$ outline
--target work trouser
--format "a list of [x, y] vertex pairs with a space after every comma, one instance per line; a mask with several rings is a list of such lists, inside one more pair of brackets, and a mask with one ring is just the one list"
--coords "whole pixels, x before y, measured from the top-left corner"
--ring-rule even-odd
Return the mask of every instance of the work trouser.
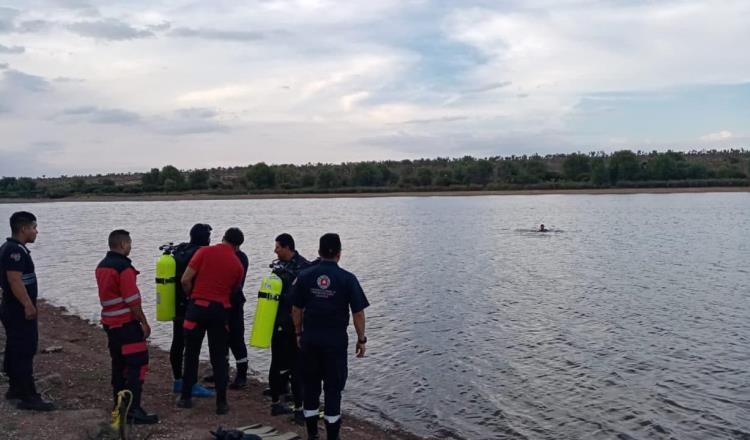
[[140, 321], [131, 321], [121, 326], [115, 327], [104, 326], [108, 339], [108, 346], [111, 358], [112, 377], [111, 382], [113, 389], [114, 404], [117, 405], [117, 394], [123, 390], [129, 390], [133, 396], [131, 410], [141, 408], [142, 387], [149, 364], [148, 348]]
[[178, 380], [182, 378], [185, 343], [185, 337], [183, 328], [183, 324], [186, 311], [187, 303], [183, 296], [176, 298], [175, 309], [176, 307], [176, 315], [173, 321], [173, 331], [172, 340], [170, 348], [170, 362], [172, 369], [174, 379]]
[[303, 380], [301, 376], [301, 354], [297, 346], [296, 336], [293, 330], [282, 326], [277, 326], [272, 336], [271, 353], [271, 364], [269, 370], [269, 383], [272, 399], [275, 403], [285, 391], [287, 383], [291, 382], [291, 389], [294, 400], [295, 408], [300, 408], [303, 404]]
[[304, 409], [305, 417], [317, 416], [319, 409], [321, 388], [324, 392], [324, 413], [326, 420], [332, 423], [336, 422], [341, 414], [341, 395], [346, 383], [348, 372], [346, 344], [333, 344], [316, 341], [303, 340], [302, 351], [304, 386]]
[[228, 344], [235, 359], [238, 369], [244, 368], [247, 373], [248, 354], [245, 339], [244, 310], [244, 302], [233, 304], [229, 312], [228, 325], [229, 329]]
[[204, 336], [207, 332], [210, 357], [215, 381], [217, 402], [225, 402], [228, 378], [227, 345], [228, 338], [227, 311], [221, 303], [211, 302], [203, 300], [193, 300], [188, 306], [183, 324], [185, 337], [185, 359], [182, 390], [181, 395], [182, 399], [190, 399], [192, 387], [197, 381], [200, 351], [202, 346]]
[[9, 387], [24, 399], [35, 395], [36, 391], [33, 376], [33, 360], [38, 348], [38, 320], [27, 320], [22, 307], [11, 304], [3, 304], [0, 318], [5, 329], [6, 341], [3, 369], [9, 379]]
[[178, 380], [182, 378], [183, 363], [185, 346], [185, 337], [183, 325], [184, 325], [184, 317], [175, 317], [173, 320], [173, 333], [169, 357], [174, 379]]

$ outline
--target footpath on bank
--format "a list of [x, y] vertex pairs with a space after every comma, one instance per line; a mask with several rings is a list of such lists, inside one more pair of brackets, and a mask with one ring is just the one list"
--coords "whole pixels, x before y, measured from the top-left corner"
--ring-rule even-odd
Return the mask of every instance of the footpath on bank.
[[[109, 423], [112, 404], [112, 392], [110, 382], [110, 361], [105, 334], [101, 328], [69, 314], [65, 310], [40, 301], [39, 308], [40, 341], [38, 354], [35, 359], [35, 374], [38, 390], [54, 401], [58, 409], [50, 413], [37, 413], [18, 410], [10, 403], [0, 396], [0, 439], [52, 439], [57, 440], [106, 439], [106, 427]], [[229, 392], [229, 415], [216, 416], [214, 399], [194, 399], [195, 407], [188, 410], [175, 408], [176, 395], [172, 391], [172, 376], [167, 352], [150, 345], [150, 369], [144, 388], [143, 407], [159, 415], [160, 423], [156, 425], [131, 427], [129, 439], [157, 439], [196, 440], [211, 439], [209, 432], [220, 426], [231, 428], [259, 423], [273, 427], [282, 432], [295, 432], [305, 439], [304, 428], [294, 424], [288, 416], [270, 416], [270, 402], [260, 395], [266, 385], [252, 380], [245, 389]], [[417, 436], [402, 431], [390, 430], [345, 414], [341, 436], [343, 440], [420, 440]], [[7, 380], [3, 377], [0, 381], [0, 391], [3, 397], [7, 389]], [[5, 334], [0, 325], [0, 348], [4, 349]], [[344, 399], [358, 399], [353, 395], [345, 393]]]

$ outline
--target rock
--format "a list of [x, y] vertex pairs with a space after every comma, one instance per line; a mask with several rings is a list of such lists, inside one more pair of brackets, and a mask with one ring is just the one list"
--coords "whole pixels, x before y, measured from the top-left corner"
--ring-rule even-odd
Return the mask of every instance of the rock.
[[56, 373], [52, 373], [54, 374], [47, 375], [37, 380], [37, 384], [40, 389], [44, 389], [63, 386], [64, 381], [61, 375]]
[[51, 347], [44, 348], [41, 352], [47, 354], [51, 353], [55, 353], [64, 351], [62, 346], [49, 346]]

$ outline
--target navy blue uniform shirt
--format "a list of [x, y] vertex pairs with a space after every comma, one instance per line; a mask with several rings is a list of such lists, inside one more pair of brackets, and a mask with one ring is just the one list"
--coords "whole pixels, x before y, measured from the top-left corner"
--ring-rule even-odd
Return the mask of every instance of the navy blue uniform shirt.
[[302, 271], [294, 282], [293, 299], [293, 305], [304, 310], [303, 325], [303, 339], [309, 338], [322, 342], [327, 341], [331, 343], [347, 343], [347, 327], [349, 323], [349, 311], [356, 314], [368, 307], [369, 303], [355, 275], [339, 267], [335, 261], [322, 261]]
[[3, 291], [2, 301], [5, 308], [12, 307], [16, 310], [23, 310], [21, 303], [16, 299], [11, 290], [7, 274], [8, 271], [22, 272], [22, 279], [32, 303], [36, 305], [38, 290], [34, 264], [31, 258], [29, 250], [20, 242], [12, 238], [7, 238], [6, 242], [0, 248], [0, 286]]

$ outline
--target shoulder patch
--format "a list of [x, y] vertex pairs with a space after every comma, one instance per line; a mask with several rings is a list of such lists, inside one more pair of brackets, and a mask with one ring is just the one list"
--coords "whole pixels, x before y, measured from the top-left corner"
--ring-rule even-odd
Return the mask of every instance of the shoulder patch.
[[21, 258], [21, 254], [17, 252], [9, 255], [9, 258], [16, 262], [19, 262]]

